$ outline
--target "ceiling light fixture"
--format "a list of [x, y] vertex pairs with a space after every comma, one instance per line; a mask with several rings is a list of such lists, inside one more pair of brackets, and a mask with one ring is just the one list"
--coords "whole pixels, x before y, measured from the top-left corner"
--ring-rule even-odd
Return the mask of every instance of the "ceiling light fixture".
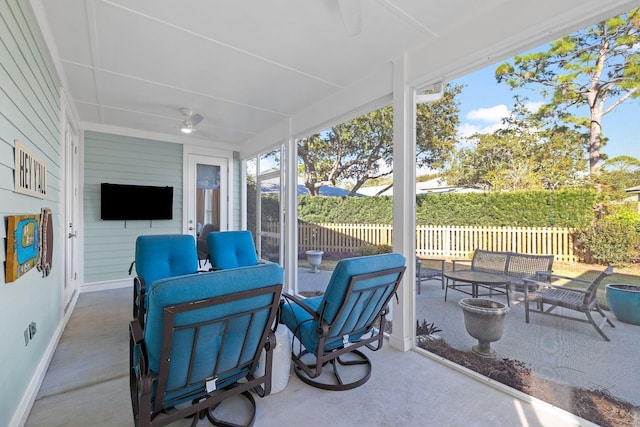
[[183, 120], [179, 127], [180, 131], [185, 134], [190, 134], [196, 131], [196, 126], [202, 121], [204, 117], [202, 115], [195, 113], [189, 109], [185, 108], [180, 108], [179, 110], [184, 116]]
[[190, 124], [192, 123], [184, 123], [180, 125], [180, 131], [185, 134], [191, 134], [193, 131], [193, 126]]

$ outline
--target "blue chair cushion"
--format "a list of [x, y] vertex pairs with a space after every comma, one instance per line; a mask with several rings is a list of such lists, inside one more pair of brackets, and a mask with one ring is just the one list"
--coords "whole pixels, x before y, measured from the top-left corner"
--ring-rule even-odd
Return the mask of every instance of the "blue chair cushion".
[[[160, 279], [194, 273], [198, 270], [198, 260], [195, 239], [190, 235], [147, 235], [138, 237], [136, 241], [135, 258], [135, 267], [137, 276], [143, 279], [147, 288], [154, 282]], [[145, 295], [145, 308], [148, 299]]]
[[[350, 342], [357, 340], [365, 332], [364, 325], [358, 323], [359, 319], [366, 319], [372, 314], [378, 313], [383, 307], [369, 304], [353, 295], [347, 303], [346, 308], [340, 318], [336, 319], [338, 311], [344, 300], [351, 277], [405, 266], [405, 258], [399, 254], [393, 253], [346, 259], [339, 261], [334, 270], [324, 295], [305, 299], [304, 304], [311, 308], [328, 324], [333, 324], [333, 331], [354, 331], [349, 337]], [[316, 331], [319, 323], [305, 310], [293, 303], [283, 305], [281, 316], [282, 321], [296, 336], [310, 353], [317, 354], [318, 337]], [[368, 289], [397, 279], [397, 273], [358, 281], [355, 286], [354, 290]], [[338, 333], [328, 337], [325, 343], [324, 352], [340, 347], [343, 343], [343, 337]], [[380, 301], [385, 301], [393, 289], [388, 287], [385, 294], [375, 298]], [[348, 316], [353, 311], [361, 312], [361, 316]]]
[[[156, 375], [159, 371], [162, 346], [162, 327], [165, 307], [187, 302], [205, 299], [283, 283], [283, 270], [278, 264], [271, 263], [261, 265], [160, 279], [152, 284], [148, 292], [149, 300], [144, 336], [149, 368]], [[211, 324], [202, 328], [197, 340], [197, 347], [194, 351], [194, 362], [189, 380], [207, 378], [211, 375], [214, 362], [219, 361], [217, 371], [222, 372], [233, 368], [238, 360], [248, 364], [255, 355], [255, 351], [264, 331], [269, 313], [266, 309], [249, 324], [249, 316], [237, 316], [227, 327], [230, 332], [226, 339], [223, 353], [217, 358], [222, 337], [222, 326], [218, 324]], [[271, 303], [271, 294], [238, 301], [221, 304], [198, 310], [190, 311], [176, 315], [174, 326], [183, 326], [228, 315]], [[185, 383], [194, 340], [192, 328], [174, 333], [167, 391]], [[217, 387], [221, 389], [235, 382], [249, 373], [248, 368], [237, 370], [217, 379]], [[249, 337], [246, 344], [242, 345], [247, 334]], [[168, 394], [165, 400], [176, 397]]]
[[207, 237], [211, 266], [216, 269], [225, 269], [256, 265], [259, 263], [252, 235], [248, 230], [242, 231], [233, 231], [211, 232]]
[[195, 241], [192, 235], [150, 235], [146, 236], [139, 236], [136, 241], [135, 260], [135, 266], [137, 275], [143, 278], [147, 286], [159, 279], [193, 273], [198, 270], [198, 260]]

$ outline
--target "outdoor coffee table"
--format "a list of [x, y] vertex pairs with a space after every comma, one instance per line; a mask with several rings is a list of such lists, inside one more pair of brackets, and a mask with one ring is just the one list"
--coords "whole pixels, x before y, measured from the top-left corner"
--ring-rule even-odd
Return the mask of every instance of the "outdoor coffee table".
[[[457, 270], [453, 271], [448, 271], [444, 273], [444, 277], [448, 280], [445, 289], [445, 302], [447, 297], [447, 292], [449, 288], [462, 292], [475, 298], [482, 296], [493, 296], [494, 293], [507, 296], [507, 304], [509, 305], [508, 286], [510, 282], [510, 278], [505, 275], [480, 271], [468, 270]], [[480, 294], [479, 289], [488, 289], [489, 293]], [[471, 286], [471, 293], [463, 288]], [[453, 281], [453, 284], [449, 284], [449, 279]], [[463, 284], [456, 283], [461, 281]]]

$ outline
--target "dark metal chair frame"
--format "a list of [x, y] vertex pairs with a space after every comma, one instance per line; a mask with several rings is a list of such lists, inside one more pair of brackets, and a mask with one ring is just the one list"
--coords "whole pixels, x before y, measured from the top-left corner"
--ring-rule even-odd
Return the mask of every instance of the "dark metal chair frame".
[[[130, 322], [130, 390], [135, 423], [136, 426], [163, 426], [184, 418], [193, 417], [192, 426], [206, 416], [213, 425], [227, 426], [234, 425], [216, 418], [212, 412], [224, 400], [234, 396], [242, 395], [250, 402], [253, 411], [248, 426], [254, 425], [256, 404], [249, 390], [255, 391], [261, 398], [268, 395], [271, 389], [271, 373], [272, 353], [275, 346], [275, 336], [271, 328], [276, 318], [282, 285], [273, 285], [256, 289], [173, 305], [164, 308], [162, 342], [159, 373], [155, 374], [149, 370], [143, 334], [143, 325], [138, 318]], [[236, 361], [233, 367], [222, 372], [217, 371], [221, 350], [211, 362], [211, 373], [207, 378], [191, 378], [195, 361], [193, 353], [197, 345], [198, 334], [202, 327], [221, 322], [226, 326], [231, 319], [240, 316], [255, 316], [259, 311], [269, 310], [269, 317], [254, 356], [247, 364]], [[266, 294], [274, 294], [272, 303], [249, 310], [179, 327], [174, 327], [174, 318], [178, 314], [202, 309], [221, 304], [229, 303]], [[172, 339], [177, 330], [193, 329], [195, 337], [189, 362], [187, 380], [184, 385], [167, 391], [168, 375], [171, 361]], [[226, 374], [237, 370], [237, 381], [245, 377], [247, 382], [235, 382], [230, 386], [210, 393], [206, 392], [206, 382], [211, 379], [221, 377], [228, 381]], [[265, 351], [265, 374], [259, 377], [254, 376], [263, 347]], [[177, 401], [192, 400], [192, 404], [180, 409], [174, 406]], [[225, 326], [221, 346], [225, 345], [228, 330]], [[176, 395], [172, 400], [164, 401], [166, 393]], [[140, 350], [139, 358], [134, 356], [135, 346]], [[152, 406], [152, 393], [155, 387], [155, 398]], [[243, 348], [247, 345], [246, 335]]]
[[[365, 319], [361, 318], [362, 313], [350, 312], [348, 319], [338, 326], [335, 321], [331, 323], [326, 323], [322, 315], [317, 313], [314, 309], [305, 304], [304, 299], [285, 293], [283, 303], [294, 303], [308, 312], [319, 325], [316, 332], [318, 337], [317, 351], [315, 355], [315, 363], [306, 363], [302, 358], [310, 353], [300, 345], [298, 352], [292, 351], [292, 359], [294, 363], [294, 372], [305, 383], [322, 389], [336, 391], [353, 389], [365, 383], [371, 376], [371, 363], [368, 357], [358, 349], [364, 346], [373, 351], [380, 349], [383, 344], [385, 321], [385, 317], [388, 313], [388, 305], [391, 299], [395, 295], [399, 284], [407, 267], [400, 267], [376, 272], [352, 276], [341, 305], [335, 316], [336, 321], [341, 318], [353, 296], [358, 299], [366, 298], [366, 305], [373, 304], [379, 308], [373, 311], [369, 317]], [[344, 383], [338, 369], [338, 365], [346, 366], [355, 365], [367, 365], [367, 372], [359, 379], [350, 383]], [[357, 283], [363, 280], [398, 273], [396, 280], [360, 290], [355, 289]], [[359, 335], [363, 334], [360, 339], [329, 351], [324, 350], [326, 341], [330, 338]], [[327, 364], [331, 364], [337, 385], [314, 380], [322, 374], [322, 370]], [[362, 326], [355, 330], [345, 329], [342, 325], [348, 324], [354, 315]], [[376, 299], [377, 294], [384, 294], [383, 289], [390, 287], [394, 288], [383, 302], [381, 298]], [[346, 361], [340, 357], [347, 354], [352, 354], [356, 356], [356, 360]]]
[[[428, 258], [424, 258], [416, 257], [416, 283], [417, 293], [421, 295], [421, 283], [425, 280], [440, 279], [442, 288], [444, 291], [445, 287], [444, 269], [445, 259]], [[439, 264], [439, 268], [428, 267], [426, 266], [422, 266], [422, 261], [429, 262], [433, 264]]]
[[[533, 312], [586, 323], [590, 323], [605, 340], [610, 341], [602, 329], [606, 322], [612, 327], [616, 327], [599, 306], [597, 298], [597, 290], [603, 279], [613, 273], [611, 265], [592, 281], [558, 275], [548, 274], [549, 282], [554, 279], [564, 279], [590, 285], [585, 289], [574, 288], [563, 286], [556, 286], [541, 282], [528, 279], [524, 279], [525, 283], [530, 286], [524, 286], [525, 300], [525, 321], [529, 324], [529, 312]], [[558, 307], [562, 307], [585, 314], [586, 319], [569, 316], [551, 312]], [[592, 311], [596, 311], [603, 317], [600, 324], [596, 323], [591, 314]], [[535, 302], [535, 308], [530, 307], [530, 302]], [[533, 292], [528, 289], [531, 285], [535, 288]], [[545, 303], [548, 307], [545, 311]]]

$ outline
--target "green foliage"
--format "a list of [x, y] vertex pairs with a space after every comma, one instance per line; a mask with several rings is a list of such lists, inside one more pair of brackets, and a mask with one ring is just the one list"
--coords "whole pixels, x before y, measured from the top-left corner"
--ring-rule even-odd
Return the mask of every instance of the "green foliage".
[[[416, 224], [421, 225], [515, 226], [526, 227], [561, 227], [580, 228], [588, 226], [594, 219], [594, 207], [596, 200], [596, 193], [591, 190], [580, 190], [570, 189], [557, 191], [502, 192], [478, 193], [453, 193], [418, 195], [416, 202]], [[318, 223], [391, 224], [393, 219], [392, 197], [317, 197], [299, 196], [298, 201], [298, 217], [301, 222]]]
[[[352, 196], [367, 182], [387, 177], [392, 174], [393, 158], [393, 106], [384, 107], [335, 126], [321, 133], [312, 135], [298, 141], [298, 157], [302, 167], [299, 172], [304, 178], [304, 184], [311, 196], [317, 196], [319, 188], [324, 185], [334, 186], [344, 182], [352, 182], [350, 189]], [[456, 97], [463, 88], [458, 85], [448, 85], [442, 99], [436, 102], [417, 105], [416, 113], [416, 162], [418, 166], [442, 167], [454, 151], [459, 120], [459, 109]]]
[[621, 200], [629, 195], [625, 192], [626, 189], [640, 184], [640, 160], [631, 156], [619, 156], [614, 158], [608, 159], [604, 162], [599, 176], [594, 181], [602, 187], [612, 193], [612, 199], [617, 200]]
[[503, 120], [504, 128], [499, 129], [490, 134], [477, 134], [468, 139], [475, 145], [460, 150], [445, 173], [446, 179], [449, 184], [491, 190], [507, 190], [556, 189], [577, 183], [587, 163], [582, 148], [585, 143], [584, 135], [563, 126], [548, 126], [537, 116], [528, 111], [517, 97], [513, 115]]
[[390, 197], [320, 197], [298, 196], [298, 218], [300, 222], [313, 223], [348, 223], [371, 224], [391, 224], [393, 219], [392, 208], [392, 201]]
[[594, 218], [593, 208], [595, 200], [595, 192], [586, 190], [562, 190], [558, 191], [534, 191], [502, 192], [428, 195], [419, 197], [417, 203], [416, 222], [421, 225], [449, 225], [494, 226], [545, 227], [580, 227], [588, 225]]
[[628, 219], [612, 217], [607, 217], [597, 222], [592, 226], [585, 229], [577, 233], [577, 242], [585, 250], [596, 260], [604, 264], [623, 265], [635, 258], [638, 254], [640, 247], [640, 217], [635, 224], [626, 220]]
[[[555, 119], [589, 134], [589, 142], [585, 147], [589, 154], [591, 175], [597, 175], [599, 171], [600, 149], [606, 140], [603, 136], [603, 117], [626, 101], [640, 96], [640, 51], [636, 48], [640, 42], [640, 9], [633, 9], [629, 13], [611, 18], [598, 24], [561, 38], [550, 44], [550, 50], [515, 56], [512, 63], [501, 64], [496, 69], [496, 79], [514, 89], [536, 87], [545, 98], [545, 103], [539, 111], [540, 115], [550, 119]], [[588, 111], [588, 115], [579, 115], [582, 110]]]
[[416, 319], [416, 335], [430, 335], [435, 334], [443, 331], [435, 325], [435, 322], [427, 323], [426, 319], [423, 319], [422, 322]]
[[364, 256], [384, 254], [392, 252], [392, 246], [388, 245], [371, 245], [367, 246], [364, 246], [357, 249], [357, 254], [360, 256]]

